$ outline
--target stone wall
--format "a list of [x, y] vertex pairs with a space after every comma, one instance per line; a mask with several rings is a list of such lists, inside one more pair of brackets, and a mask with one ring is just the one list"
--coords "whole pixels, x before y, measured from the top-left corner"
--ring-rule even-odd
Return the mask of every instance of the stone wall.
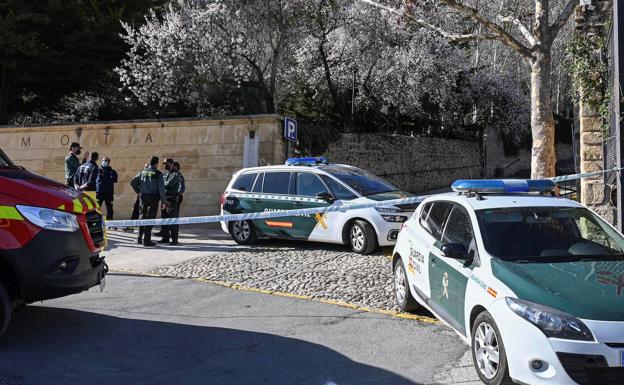
[[219, 212], [219, 199], [233, 173], [242, 168], [245, 138], [253, 131], [259, 143], [258, 164], [263, 165], [284, 163], [285, 147], [282, 137], [282, 119], [276, 115], [259, 115], [255, 116], [229, 118], [123, 122], [32, 127], [0, 127], [0, 146], [15, 163], [46, 177], [64, 183], [64, 158], [68, 152], [68, 144], [73, 141], [80, 142], [84, 151], [98, 152], [101, 158], [110, 157], [112, 166], [119, 174], [119, 181], [116, 186], [115, 207], [117, 219], [128, 218], [136, 196], [129, 185], [130, 179], [140, 171], [151, 155], [173, 158], [181, 163], [182, 172], [185, 177], [187, 190], [181, 210], [181, 215], [190, 216], [215, 214]]
[[327, 156], [332, 163], [341, 163], [353, 165], [370, 171], [394, 184], [402, 190], [416, 193], [449, 186], [454, 180], [462, 178], [478, 178], [482, 176], [478, 143], [467, 141], [436, 138], [425, 138], [394, 135], [372, 134], [345, 134], [339, 141], [332, 143], [323, 155]]
[[[587, 94], [593, 90], [580, 89], [581, 99], [579, 103], [580, 133], [580, 156], [582, 173], [602, 171], [604, 167], [603, 129], [604, 121], [597, 110], [585, 101], [591, 100], [593, 95]], [[577, 7], [575, 16], [576, 24], [576, 34], [595, 35], [605, 37], [607, 31], [605, 27], [610, 17], [612, 2], [608, 0], [593, 0], [590, 4]], [[582, 178], [581, 183], [581, 203], [595, 211], [612, 224], [616, 224], [616, 207], [610, 203], [610, 198], [604, 180], [604, 176], [600, 175], [592, 178]], [[600, 52], [595, 52], [595, 55], [600, 55]]]
[[[503, 139], [490, 128], [487, 137], [487, 152], [486, 156], [487, 162], [487, 178], [504, 177], [530, 177], [531, 161], [531, 149], [522, 149], [515, 155], [506, 155], [504, 151]], [[556, 143], [557, 172], [574, 173], [574, 162], [573, 145], [566, 143]]]

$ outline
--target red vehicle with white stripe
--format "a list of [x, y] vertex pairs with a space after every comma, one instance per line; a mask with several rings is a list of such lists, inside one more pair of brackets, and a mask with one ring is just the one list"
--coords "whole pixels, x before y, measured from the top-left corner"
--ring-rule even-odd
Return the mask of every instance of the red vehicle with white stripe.
[[24, 304], [60, 297], [84, 291], [99, 284], [103, 288], [107, 267], [101, 254], [105, 241], [102, 217], [94, 200], [76, 190], [42, 177], [12, 163], [0, 149], [0, 335], [6, 330], [14, 309]]

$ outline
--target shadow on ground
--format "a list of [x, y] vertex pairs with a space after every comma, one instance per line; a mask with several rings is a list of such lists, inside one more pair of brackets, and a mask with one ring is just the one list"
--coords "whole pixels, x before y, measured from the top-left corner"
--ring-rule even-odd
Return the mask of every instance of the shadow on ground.
[[391, 372], [356, 362], [335, 351], [314, 343], [268, 334], [221, 328], [151, 321], [128, 319], [74, 310], [34, 306], [25, 308], [17, 313], [7, 333], [0, 340], [0, 383], [23, 384], [277, 384], [341, 385], [346, 384], [382, 384], [405, 385], [414, 383]]

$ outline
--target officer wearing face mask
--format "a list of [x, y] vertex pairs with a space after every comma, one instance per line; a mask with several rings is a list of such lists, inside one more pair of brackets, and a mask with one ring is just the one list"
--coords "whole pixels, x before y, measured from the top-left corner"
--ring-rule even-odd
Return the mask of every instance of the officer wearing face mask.
[[101, 165], [101, 169], [97, 178], [96, 187], [96, 196], [98, 203], [101, 207], [104, 202], [106, 208], [106, 220], [113, 220], [114, 185], [118, 180], [118, 173], [110, 166], [110, 158], [104, 157]]
[[79, 167], [81, 163], [78, 157], [81, 153], [82, 148], [78, 142], [72, 142], [69, 148], [71, 150], [65, 158], [65, 175], [66, 183], [68, 187], [74, 187], [74, 178]]

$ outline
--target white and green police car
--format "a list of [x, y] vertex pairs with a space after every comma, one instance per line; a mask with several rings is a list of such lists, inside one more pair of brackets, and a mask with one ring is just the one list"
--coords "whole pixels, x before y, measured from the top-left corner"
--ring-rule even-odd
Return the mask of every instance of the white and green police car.
[[485, 384], [624, 384], [624, 237], [596, 214], [577, 202], [552, 196], [554, 184], [547, 180], [465, 180], [455, 182], [452, 187], [455, 192], [428, 197], [404, 225], [394, 250], [394, 283], [396, 299], [403, 312], [423, 306], [452, 328], [470, 345], [477, 373]]
[[[221, 199], [222, 215], [271, 211], [279, 211], [320, 207], [345, 202], [354, 204], [404, 198], [410, 196], [384, 180], [364, 170], [347, 165], [331, 164], [324, 158], [289, 158], [285, 165], [248, 168], [241, 170], [234, 175]], [[378, 246], [394, 245], [401, 226], [413, 213], [418, 204], [411, 203], [403, 205], [378, 208], [370, 208], [312, 215], [256, 220], [221, 222], [222, 227], [238, 244], [251, 244], [259, 238], [279, 238], [314, 241], [350, 245], [355, 252], [363, 254], [371, 253]]]

